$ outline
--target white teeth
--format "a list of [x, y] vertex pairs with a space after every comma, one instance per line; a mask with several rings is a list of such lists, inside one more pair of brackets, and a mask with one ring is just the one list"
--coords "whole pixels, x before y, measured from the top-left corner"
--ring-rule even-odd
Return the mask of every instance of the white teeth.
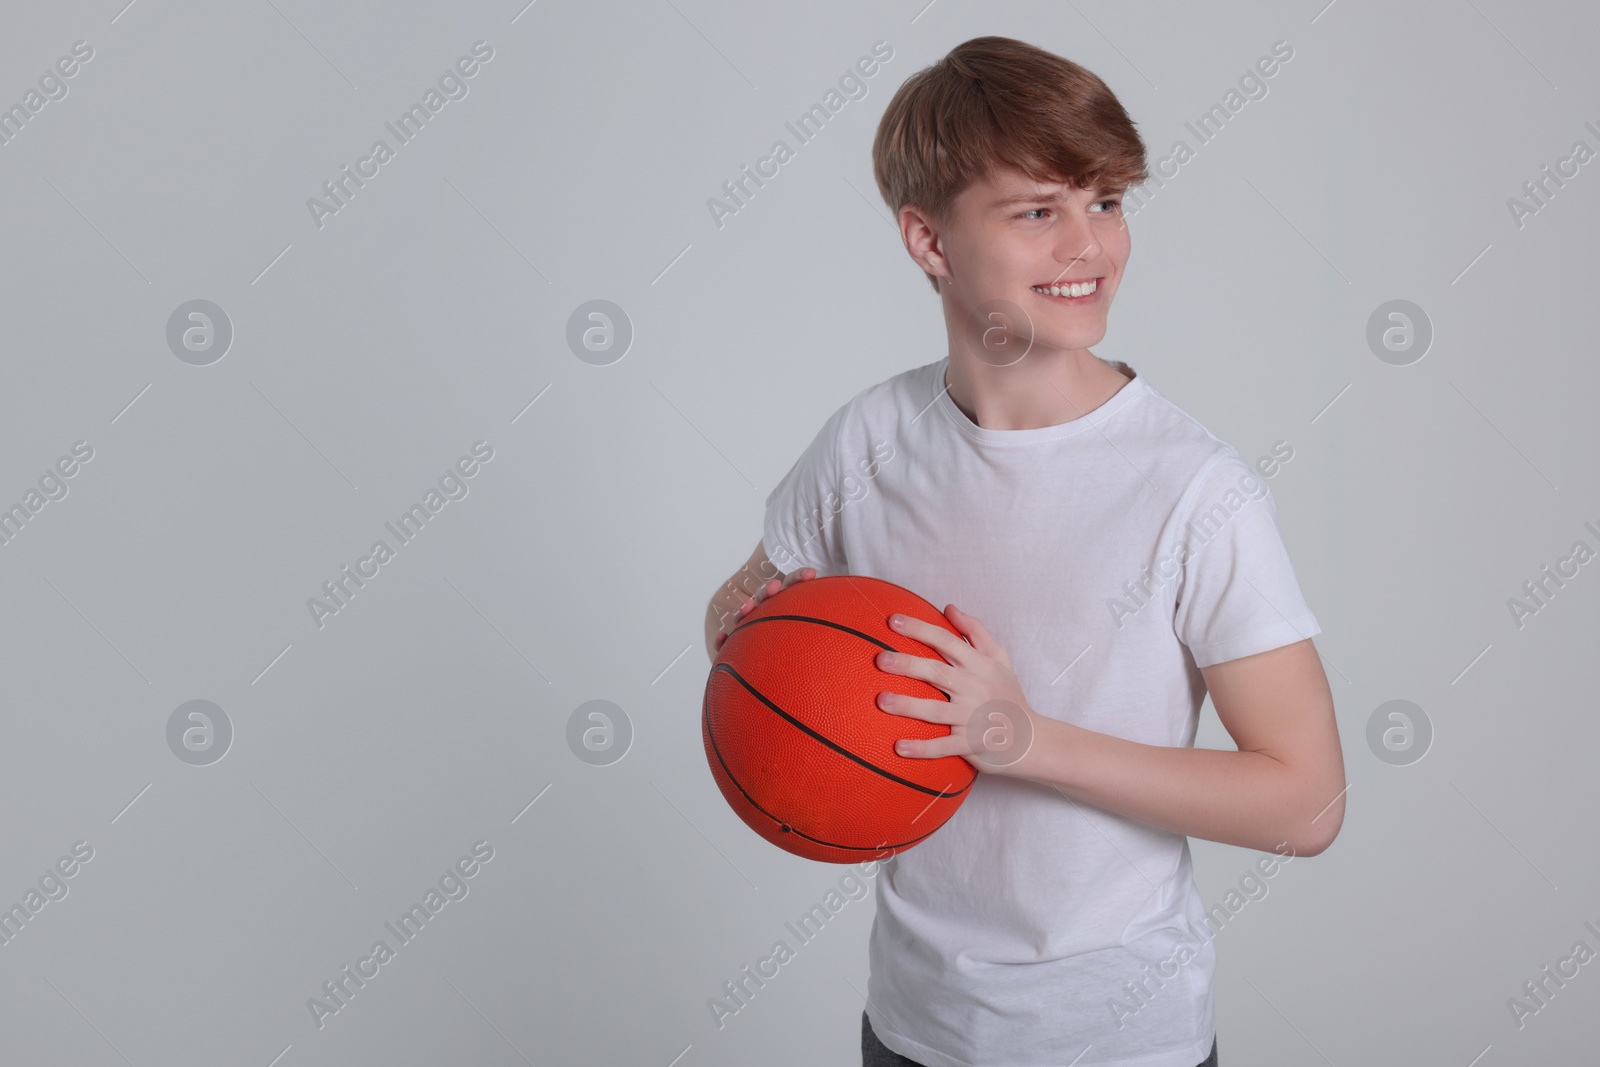
[[1065, 286], [1031, 287], [1033, 291], [1051, 295], [1076, 297], [1091, 294], [1097, 290], [1098, 279], [1080, 283], [1075, 283]]

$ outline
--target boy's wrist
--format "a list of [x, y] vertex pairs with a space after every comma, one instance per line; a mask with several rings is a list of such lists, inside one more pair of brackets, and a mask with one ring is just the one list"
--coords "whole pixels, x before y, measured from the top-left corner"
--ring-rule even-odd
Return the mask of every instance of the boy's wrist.
[[1071, 732], [1081, 729], [1069, 723], [1040, 714], [1029, 706], [1024, 705], [1028, 734], [1021, 755], [1006, 766], [995, 768], [998, 772], [1011, 777], [1024, 778], [1049, 783], [1063, 781], [1064, 761], [1072, 747]]

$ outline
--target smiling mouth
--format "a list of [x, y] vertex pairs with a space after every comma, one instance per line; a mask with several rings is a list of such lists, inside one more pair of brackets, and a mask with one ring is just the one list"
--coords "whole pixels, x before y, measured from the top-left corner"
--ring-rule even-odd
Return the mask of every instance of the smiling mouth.
[[1047, 298], [1069, 304], [1084, 303], [1091, 301], [1097, 297], [1102, 289], [1104, 278], [1098, 277], [1077, 282], [1030, 287], [1030, 291]]

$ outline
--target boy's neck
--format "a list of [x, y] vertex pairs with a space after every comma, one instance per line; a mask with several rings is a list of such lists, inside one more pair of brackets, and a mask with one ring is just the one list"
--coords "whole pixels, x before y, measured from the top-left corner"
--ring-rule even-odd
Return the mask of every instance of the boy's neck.
[[1132, 379], [1084, 349], [1049, 354], [1031, 353], [1014, 365], [997, 367], [964, 353], [951, 353], [944, 382], [957, 407], [980, 428], [1003, 430], [1023, 430], [1047, 427], [1076, 420], [1104, 404]]

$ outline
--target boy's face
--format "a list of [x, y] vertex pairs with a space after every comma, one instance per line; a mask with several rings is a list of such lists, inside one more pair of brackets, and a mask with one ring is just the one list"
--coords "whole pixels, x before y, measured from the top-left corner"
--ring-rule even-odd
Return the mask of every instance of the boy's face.
[[[1100, 342], [1106, 333], [1107, 314], [1130, 251], [1130, 238], [1121, 209], [1122, 192], [1075, 189], [1064, 183], [1040, 183], [1008, 167], [964, 190], [955, 200], [949, 221], [938, 234], [914, 228], [907, 238], [922, 241], [921, 249], [934, 274], [942, 274], [940, 286], [951, 321], [987, 323], [996, 320], [993, 312], [1009, 304], [1022, 311], [1027, 321], [1014, 327], [1029, 330], [1029, 350], [1078, 350]], [[1093, 292], [1075, 297], [1044, 292], [1049, 287], [1093, 280]], [[981, 352], [977, 353], [991, 363], [998, 361]]]

